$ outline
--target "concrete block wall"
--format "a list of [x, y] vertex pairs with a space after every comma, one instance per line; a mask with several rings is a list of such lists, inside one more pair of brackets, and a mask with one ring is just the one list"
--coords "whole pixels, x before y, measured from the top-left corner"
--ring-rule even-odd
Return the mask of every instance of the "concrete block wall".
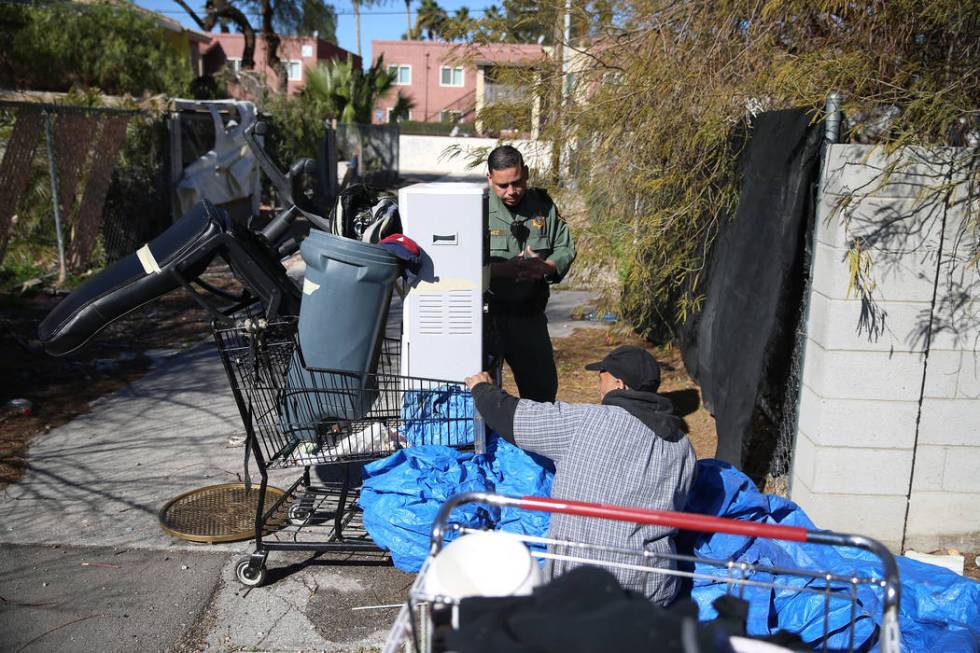
[[[962, 184], [949, 202], [930, 200], [931, 189], [960, 174], [962, 149], [908, 150], [895, 168], [881, 150], [867, 146], [837, 145], [830, 147], [823, 166], [814, 239], [814, 253], [798, 428], [791, 482], [791, 498], [805, 508], [819, 527], [860, 533], [877, 538], [896, 551], [902, 547], [932, 550], [946, 545], [980, 549], [980, 277], [975, 268], [964, 265], [972, 240], [964, 222], [969, 199]], [[849, 246], [857, 239], [872, 259], [874, 313], [850, 288]]]
[[[484, 150], [488, 151], [501, 143], [497, 139], [485, 138], [408, 135], [401, 135], [399, 141], [399, 170], [401, 174], [436, 174], [454, 177], [484, 176], [486, 168], [484, 164], [471, 169], [468, 165], [470, 160], [469, 154]], [[542, 171], [547, 169], [550, 156], [550, 143], [530, 140], [520, 140], [507, 143], [521, 151], [529, 168]], [[457, 147], [462, 154], [453, 157], [448, 154]]]

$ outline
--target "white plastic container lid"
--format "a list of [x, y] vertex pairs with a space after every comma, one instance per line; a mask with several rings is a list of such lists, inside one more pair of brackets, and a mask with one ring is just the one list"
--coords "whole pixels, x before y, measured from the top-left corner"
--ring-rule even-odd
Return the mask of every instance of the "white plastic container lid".
[[467, 534], [446, 545], [434, 559], [427, 574], [425, 589], [428, 594], [454, 599], [475, 596], [510, 596], [527, 595], [542, 582], [542, 573], [539, 565], [522, 542], [508, 534], [490, 531]]

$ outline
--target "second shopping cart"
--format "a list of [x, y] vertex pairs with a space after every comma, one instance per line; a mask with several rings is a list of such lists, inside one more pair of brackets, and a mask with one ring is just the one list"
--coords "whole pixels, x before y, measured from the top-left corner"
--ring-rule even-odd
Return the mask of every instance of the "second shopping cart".
[[[382, 339], [374, 373], [309, 367], [298, 339], [296, 319], [268, 321], [260, 316], [239, 316], [231, 326], [214, 323], [212, 331], [246, 430], [248, 447], [260, 474], [254, 553], [237, 564], [236, 573], [240, 582], [254, 587], [263, 583], [268, 552], [275, 550], [330, 551], [378, 551], [361, 524], [356, 498], [360, 462], [381, 458], [403, 447], [431, 444], [483, 450], [484, 429], [469, 392], [454, 381], [400, 376], [400, 342], [395, 339]], [[267, 504], [270, 469], [295, 468], [303, 470], [282, 496]], [[290, 522], [285, 530], [269, 536], [270, 521], [285, 508]]]

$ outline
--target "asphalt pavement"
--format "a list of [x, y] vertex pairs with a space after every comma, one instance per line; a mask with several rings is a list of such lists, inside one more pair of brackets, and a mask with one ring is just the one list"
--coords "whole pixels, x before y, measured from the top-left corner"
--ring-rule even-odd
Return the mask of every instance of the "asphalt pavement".
[[171, 648], [175, 637], [187, 632], [211, 601], [213, 588], [219, 583], [224, 557], [204, 552], [176, 551], [164, 554], [138, 549], [55, 545], [1, 545], [0, 550], [0, 636], [5, 651], [163, 651]]
[[[316, 556], [304, 553], [270, 553], [267, 584], [250, 590], [234, 580], [234, 564], [251, 550], [250, 542], [209, 545], [183, 541], [165, 534], [158, 525], [158, 510], [173, 497], [203, 486], [241, 480], [243, 426], [212, 342], [206, 342], [166, 359], [157, 369], [123, 390], [92, 403], [90, 412], [37, 438], [31, 443], [26, 476], [0, 494], [0, 639], [3, 651], [367, 651], [379, 648], [397, 612], [387, 606], [404, 601], [413, 577], [391, 567], [386, 557]], [[555, 293], [549, 315], [554, 336], [567, 332], [570, 311], [591, 296]], [[284, 486], [296, 478], [296, 468], [272, 475], [273, 485]]]

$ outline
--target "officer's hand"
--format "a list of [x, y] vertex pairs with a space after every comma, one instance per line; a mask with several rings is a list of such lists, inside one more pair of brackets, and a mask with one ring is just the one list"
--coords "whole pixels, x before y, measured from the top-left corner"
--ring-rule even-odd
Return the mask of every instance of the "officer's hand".
[[514, 258], [510, 260], [491, 263], [490, 268], [491, 278], [497, 278], [518, 279], [520, 274], [521, 264], [522, 260]]
[[543, 259], [535, 252], [528, 247], [522, 254], [521, 264], [519, 269], [518, 280], [525, 281], [535, 281], [547, 278], [555, 273], [556, 267], [554, 263]]
[[464, 381], [467, 387], [471, 390], [477, 385], [481, 383], [493, 383], [491, 376], [485, 371], [474, 375], [466, 377]]

